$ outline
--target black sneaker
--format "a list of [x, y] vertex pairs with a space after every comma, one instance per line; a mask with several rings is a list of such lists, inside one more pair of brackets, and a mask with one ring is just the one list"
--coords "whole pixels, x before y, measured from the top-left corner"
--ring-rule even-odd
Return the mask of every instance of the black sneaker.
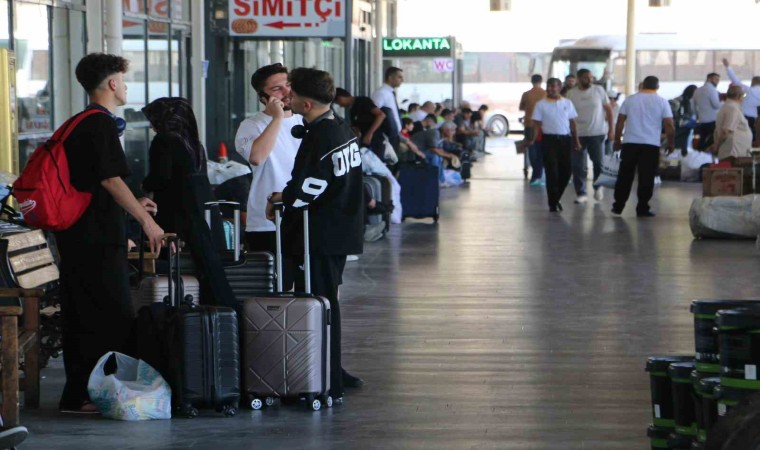
[[360, 388], [365, 385], [365, 381], [348, 373], [344, 368], [342, 374], [342, 379], [344, 387], [353, 388]]
[[561, 203], [559, 202], [557, 202], [556, 206], [559, 211], [563, 211], [563, 207]]
[[637, 217], [644, 218], [649, 218], [654, 217], [657, 215], [653, 212], [651, 211], [647, 211], [645, 212], [637, 212]]
[[613, 215], [618, 215], [618, 216], [622, 214], [622, 210], [618, 209], [617, 209], [613, 207], [611, 211]]

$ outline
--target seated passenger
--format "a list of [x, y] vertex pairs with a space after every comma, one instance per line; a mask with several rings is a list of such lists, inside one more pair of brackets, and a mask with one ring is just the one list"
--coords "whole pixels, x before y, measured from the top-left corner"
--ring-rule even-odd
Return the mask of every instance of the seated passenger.
[[477, 143], [476, 139], [480, 134], [480, 130], [473, 126], [472, 121], [472, 116], [473, 112], [470, 108], [466, 107], [461, 109], [461, 114], [457, 115], [454, 121], [458, 125], [456, 136], [457, 141], [461, 143], [466, 150], [472, 151], [476, 150]]
[[430, 114], [422, 121], [423, 129], [412, 135], [412, 142], [416, 144], [419, 149], [425, 154], [425, 160], [430, 164], [439, 168], [439, 180], [442, 185], [445, 181], [443, 171], [443, 159], [452, 160], [456, 155], [445, 151], [440, 146], [440, 134], [435, 127], [436, 121], [435, 115]]

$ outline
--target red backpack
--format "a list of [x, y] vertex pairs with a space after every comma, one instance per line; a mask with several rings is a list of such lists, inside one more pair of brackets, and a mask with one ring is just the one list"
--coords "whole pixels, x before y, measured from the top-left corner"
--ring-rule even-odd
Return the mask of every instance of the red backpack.
[[49, 140], [35, 149], [21, 174], [13, 184], [12, 194], [18, 201], [25, 221], [29, 226], [50, 231], [59, 231], [67, 229], [77, 222], [90, 204], [92, 194], [78, 191], [71, 185], [69, 167], [63, 143], [80, 122], [91, 115], [104, 112], [97, 109], [88, 109], [66, 121]]

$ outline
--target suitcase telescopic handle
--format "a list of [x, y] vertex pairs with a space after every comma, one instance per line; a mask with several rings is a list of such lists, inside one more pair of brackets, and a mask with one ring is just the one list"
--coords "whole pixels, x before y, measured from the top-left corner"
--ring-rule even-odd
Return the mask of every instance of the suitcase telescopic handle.
[[239, 202], [224, 201], [213, 201], [204, 203], [205, 209], [204, 213], [207, 224], [211, 229], [211, 208], [214, 206], [228, 206], [233, 208], [233, 248], [234, 261], [237, 262], [240, 260], [240, 238], [241, 234], [240, 230], [241, 226], [240, 219], [241, 206]]
[[[281, 293], [283, 289], [282, 282], [282, 248], [281, 215], [285, 205], [281, 202], [273, 203], [275, 215], [276, 241], [276, 258], [277, 280], [277, 291]], [[304, 236], [304, 290], [306, 294], [311, 294], [311, 277], [310, 258], [309, 223], [308, 208], [303, 208]]]

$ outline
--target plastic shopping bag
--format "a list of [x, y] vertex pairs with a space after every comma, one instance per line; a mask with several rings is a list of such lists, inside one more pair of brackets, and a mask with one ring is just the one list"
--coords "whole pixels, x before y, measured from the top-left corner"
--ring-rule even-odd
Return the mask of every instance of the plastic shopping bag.
[[[145, 362], [117, 352], [109, 352], [100, 358], [92, 372], [88, 384], [88, 390], [91, 401], [95, 404], [103, 416], [111, 419], [132, 421], [171, 418], [171, 389], [159, 372]], [[107, 362], [113, 356], [117, 364], [116, 372], [110, 375], [106, 375], [104, 370]]]
[[594, 188], [606, 187], [614, 190], [617, 180], [620, 163], [620, 152], [614, 152], [603, 156], [602, 165], [602, 172], [593, 184]]
[[229, 161], [225, 163], [219, 163], [212, 161], [207, 161], [207, 172], [209, 180], [212, 185], [220, 185], [226, 181], [236, 177], [246, 175], [252, 172], [249, 166], [233, 161]]

